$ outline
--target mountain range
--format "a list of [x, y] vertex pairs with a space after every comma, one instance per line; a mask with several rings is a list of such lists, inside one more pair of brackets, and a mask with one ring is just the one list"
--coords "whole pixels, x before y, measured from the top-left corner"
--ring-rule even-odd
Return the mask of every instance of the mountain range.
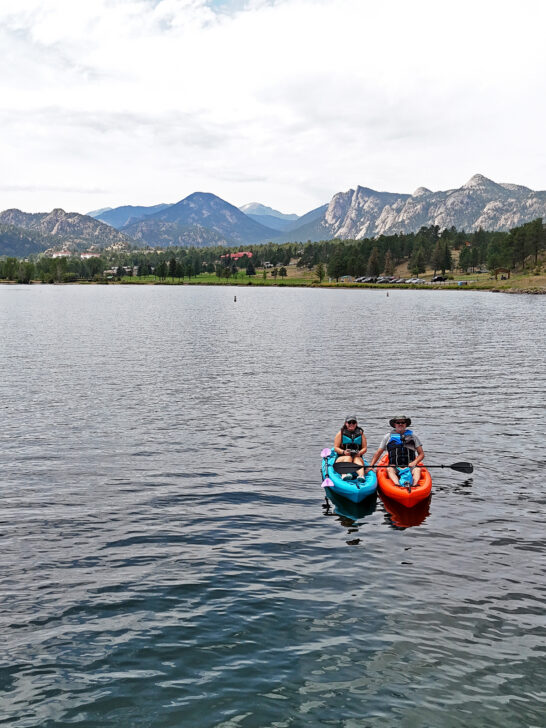
[[416, 231], [422, 226], [438, 225], [442, 229], [453, 226], [460, 230], [507, 230], [539, 217], [546, 218], [546, 191], [537, 192], [520, 185], [495, 182], [477, 173], [460, 188], [435, 192], [420, 186], [413, 194], [382, 192], [360, 186], [334, 195], [331, 201], [301, 216], [285, 214], [259, 203], [251, 203], [238, 208], [210, 193], [196, 192], [174, 204], [104, 208], [84, 215], [56, 209], [49, 213], [26, 213], [13, 209], [0, 212], [0, 255], [25, 255], [45, 249], [62, 247], [74, 250], [137, 246], [167, 247], [174, 245], [187, 246], [245, 245], [269, 242], [279, 243], [324, 240], [335, 238], [352, 239]]
[[546, 217], [546, 191], [537, 192], [519, 185], [497, 183], [477, 173], [468, 182], [458, 189], [436, 192], [420, 187], [411, 195], [380, 192], [361, 187], [334, 195], [314, 235], [357, 239], [397, 233], [407, 233], [418, 230], [422, 226], [438, 225], [442, 229], [454, 226], [460, 230], [472, 231], [479, 229], [503, 231], [540, 217]]
[[[184, 226], [197, 226], [190, 237], [198, 231], [198, 240], [186, 244], [205, 244], [206, 230], [212, 231], [209, 244], [217, 244], [221, 239], [227, 244], [273, 241], [278, 243], [337, 238], [352, 239], [416, 231], [422, 226], [438, 225], [441, 229], [452, 226], [469, 231], [481, 228], [489, 230], [507, 230], [539, 217], [546, 217], [546, 191], [536, 192], [524, 186], [506, 183], [497, 183], [477, 173], [460, 188], [434, 192], [421, 186], [412, 194], [383, 192], [360, 186], [334, 195], [330, 202], [300, 216], [284, 214], [258, 203], [249, 203], [238, 210], [216, 196], [204, 193], [194, 193], [180, 202], [157, 211], [145, 207], [142, 219], [119, 228], [127, 235], [152, 245], [167, 243], [170, 236], [178, 242], [190, 233]], [[107, 223], [116, 209], [96, 216]], [[255, 226], [249, 225], [248, 219], [254, 222]]]

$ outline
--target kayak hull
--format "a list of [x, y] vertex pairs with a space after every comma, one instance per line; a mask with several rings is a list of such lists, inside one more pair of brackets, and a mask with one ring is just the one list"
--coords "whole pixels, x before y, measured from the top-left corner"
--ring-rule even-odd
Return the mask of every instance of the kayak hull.
[[[408, 508], [413, 507], [425, 499], [431, 494], [432, 486], [432, 482], [430, 474], [426, 467], [421, 465], [421, 475], [418, 484], [408, 489], [408, 487], [396, 485], [391, 479], [386, 468], [377, 468], [378, 485], [380, 492], [392, 500]], [[388, 455], [384, 455], [378, 463], [380, 465], [388, 465]]]
[[[357, 483], [356, 480], [343, 480], [340, 474], [335, 471], [333, 467], [338, 455], [332, 450], [330, 455], [323, 457], [322, 464], [322, 475], [325, 488], [326, 493], [331, 492], [354, 503], [360, 503], [377, 491], [377, 477], [375, 471], [371, 471], [366, 475], [364, 483]], [[326, 481], [329, 485], [325, 485]]]
[[377, 490], [360, 503], [356, 503], [338, 495], [328, 487], [327, 492], [328, 497], [334, 508], [334, 513], [346, 519], [357, 521], [372, 514], [376, 510], [377, 504]]

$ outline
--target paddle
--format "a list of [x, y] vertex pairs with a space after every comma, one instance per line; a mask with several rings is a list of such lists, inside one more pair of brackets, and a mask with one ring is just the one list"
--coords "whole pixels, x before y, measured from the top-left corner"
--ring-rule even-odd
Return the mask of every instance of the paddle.
[[349, 462], [338, 462], [336, 461], [333, 466], [333, 468], [337, 473], [342, 474], [353, 472], [355, 472], [360, 469], [367, 467], [357, 463]]
[[[333, 487], [334, 487], [334, 483], [333, 482], [328, 476], [322, 483], [322, 487], [326, 488]], [[361, 485], [356, 481], [349, 481], [351, 485], [357, 487], [355, 488], [360, 489]]]
[[[456, 471], [469, 474], [473, 472], [473, 465], [468, 462], [458, 462], [450, 465], [433, 465], [423, 464], [422, 467], [428, 468], [449, 468]], [[335, 462], [333, 467], [336, 472], [340, 473], [347, 473], [354, 472], [363, 467], [356, 463], [341, 461], [343, 462]], [[365, 465], [364, 467], [377, 469], [378, 468], [384, 469], [392, 466], [389, 465], [377, 465], [371, 466]]]

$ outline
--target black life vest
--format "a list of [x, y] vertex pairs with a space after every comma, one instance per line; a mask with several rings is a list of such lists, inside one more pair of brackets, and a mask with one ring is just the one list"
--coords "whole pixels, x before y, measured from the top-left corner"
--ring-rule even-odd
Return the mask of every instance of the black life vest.
[[362, 440], [363, 430], [358, 426], [352, 431], [348, 430], [344, 425], [341, 431], [341, 446], [342, 448], [350, 451], [357, 452], [362, 448]]
[[416, 457], [416, 447], [412, 431], [407, 429], [403, 435], [392, 433], [387, 444], [387, 448], [389, 459], [389, 464], [398, 467], [407, 467], [409, 463]]

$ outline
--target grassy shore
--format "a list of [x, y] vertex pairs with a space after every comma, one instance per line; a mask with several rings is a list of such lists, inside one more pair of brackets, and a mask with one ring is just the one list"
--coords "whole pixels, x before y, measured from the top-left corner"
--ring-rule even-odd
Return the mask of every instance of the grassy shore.
[[[268, 270], [264, 279], [261, 269], [255, 276], [248, 277], [243, 271], [228, 279], [219, 278], [214, 274], [204, 273], [190, 279], [167, 278], [162, 281], [153, 276], [141, 277], [124, 277], [119, 281], [112, 282], [132, 285], [151, 284], [174, 285], [208, 285], [298, 287], [331, 288], [413, 289], [428, 290], [479, 290], [512, 293], [525, 293], [546, 294], [546, 274], [532, 275], [528, 273], [511, 275], [507, 280], [496, 279], [488, 273], [482, 274], [464, 274], [454, 275], [453, 279], [440, 283], [430, 283], [434, 271], [428, 271], [419, 277], [428, 282], [424, 284], [383, 284], [357, 283], [350, 281], [338, 282], [326, 279], [320, 284], [314, 272], [287, 265], [287, 277], [272, 278]], [[405, 272], [398, 275], [410, 275]]]
[[[418, 277], [426, 283], [414, 284], [384, 284], [358, 283], [349, 280], [337, 281], [327, 278], [320, 283], [314, 270], [298, 268], [294, 263], [286, 267], [287, 277], [271, 277], [271, 269], [264, 271], [259, 268], [255, 276], [248, 277], [243, 269], [230, 278], [220, 278], [214, 274], [206, 273], [190, 278], [167, 278], [162, 280], [154, 276], [112, 278], [97, 281], [77, 280], [72, 284], [89, 285], [106, 283], [116, 285], [191, 285], [240, 286], [297, 287], [359, 289], [363, 288], [393, 290], [401, 288], [419, 290], [477, 290], [510, 293], [546, 294], [546, 273], [541, 271], [538, 275], [534, 273], [512, 273], [510, 278], [496, 280], [490, 273], [450, 274], [450, 279], [440, 283], [431, 283], [435, 271], [429, 270]], [[406, 265], [402, 265], [394, 272], [398, 277], [405, 278], [411, 277]], [[0, 283], [16, 283], [7, 280]]]

